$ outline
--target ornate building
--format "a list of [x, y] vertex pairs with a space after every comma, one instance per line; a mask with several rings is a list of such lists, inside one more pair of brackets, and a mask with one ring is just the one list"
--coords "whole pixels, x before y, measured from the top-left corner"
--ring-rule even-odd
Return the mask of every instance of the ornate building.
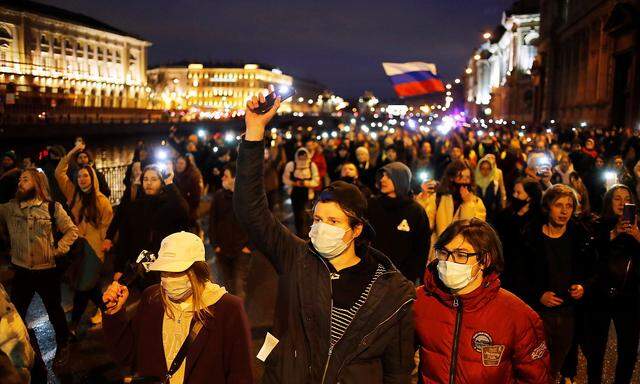
[[[213, 67], [206, 67], [202, 64], [176, 65], [164, 66], [148, 70], [147, 74], [152, 88], [159, 95], [157, 99], [158, 107], [168, 110], [180, 110], [187, 111], [194, 118], [205, 118], [209, 116], [220, 117], [229, 117], [244, 109], [247, 100], [272, 85], [276, 87], [291, 87], [293, 83], [293, 77], [284, 74], [279, 70], [262, 68], [256, 64], [247, 64], [243, 66], [235, 66], [217, 65]], [[290, 103], [285, 103], [282, 109], [290, 111]]]
[[67, 122], [105, 120], [140, 116], [150, 107], [151, 89], [147, 87], [146, 70], [146, 50], [151, 43], [87, 16], [26, 0], [1, 0], [0, 5], [0, 114], [6, 122], [28, 122], [39, 120]]
[[533, 117], [533, 89], [531, 72], [537, 52], [536, 45], [539, 35], [540, 16], [537, 1], [523, 0], [514, 3], [512, 7], [504, 13], [501, 22], [493, 32], [485, 34], [485, 41], [469, 60], [465, 75], [465, 91], [466, 109], [473, 116], [492, 116], [496, 118], [524, 121], [531, 121]]
[[607, 127], [614, 126], [640, 129], [640, 0], [542, 0], [541, 5], [541, 37], [538, 60], [541, 68], [536, 74], [539, 87], [536, 102], [536, 119], [541, 122], [555, 121], [565, 125], [577, 124], [583, 122], [595, 126]]
[[245, 64], [219, 63], [208, 65], [190, 63], [177, 63], [148, 70], [147, 75], [154, 94], [158, 95], [155, 107], [170, 111], [174, 114], [181, 113], [186, 119], [229, 118], [243, 112], [248, 99], [268, 89], [269, 84], [277, 88], [294, 86], [297, 92], [294, 97], [284, 102], [280, 110], [283, 113], [317, 114], [334, 110], [343, 103], [342, 99], [330, 94], [323, 85], [307, 80], [295, 79], [291, 76], [284, 74], [279, 69], [257, 64]]

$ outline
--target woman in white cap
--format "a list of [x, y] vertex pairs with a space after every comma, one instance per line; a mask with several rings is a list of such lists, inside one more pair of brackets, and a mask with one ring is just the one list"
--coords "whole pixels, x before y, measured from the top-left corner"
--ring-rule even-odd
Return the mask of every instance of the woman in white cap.
[[209, 268], [205, 261], [204, 245], [198, 235], [186, 232], [179, 232], [167, 236], [162, 242], [157, 259], [149, 268], [161, 273], [161, 282], [146, 289], [133, 316], [127, 316], [125, 304], [129, 294], [127, 287], [114, 281], [103, 296], [107, 309], [103, 317], [103, 323], [106, 342], [114, 359], [123, 365], [131, 368], [135, 376], [171, 384], [228, 383], [252, 383], [250, 327], [240, 299], [227, 293], [225, 289], [211, 282]]

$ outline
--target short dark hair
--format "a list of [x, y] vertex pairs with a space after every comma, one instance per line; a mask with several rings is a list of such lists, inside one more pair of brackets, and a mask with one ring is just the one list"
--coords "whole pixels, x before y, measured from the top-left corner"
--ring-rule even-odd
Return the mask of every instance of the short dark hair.
[[473, 246], [475, 252], [479, 253], [478, 261], [486, 266], [486, 261], [489, 257], [489, 265], [483, 270], [483, 275], [486, 276], [493, 272], [500, 273], [504, 267], [504, 261], [502, 244], [496, 232], [492, 226], [484, 221], [476, 218], [468, 220], [458, 220], [449, 225], [440, 236], [434, 245], [434, 249], [442, 249], [458, 235], [462, 236], [467, 242]]
[[567, 185], [563, 184], [554, 184], [543, 193], [542, 200], [541, 208], [544, 215], [548, 215], [550, 211], [550, 207], [554, 202], [563, 197], [569, 197], [572, 199], [574, 206], [573, 210], [572, 215], [575, 214], [578, 204], [577, 192], [572, 188]]

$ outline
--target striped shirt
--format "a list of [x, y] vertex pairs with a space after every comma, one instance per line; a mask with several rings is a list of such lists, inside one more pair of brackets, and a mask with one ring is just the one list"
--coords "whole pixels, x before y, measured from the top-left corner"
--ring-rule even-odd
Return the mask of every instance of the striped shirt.
[[332, 306], [331, 314], [330, 341], [330, 346], [333, 347], [342, 338], [350, 324], [355, 317], [358, 311], [364, 304], [370, 292], [372, 286], [376, 279], [386, 271], [383, 265], [379, 264], [371, 280], [355, 303], [349, 308], [339, 308], [335, 306]]

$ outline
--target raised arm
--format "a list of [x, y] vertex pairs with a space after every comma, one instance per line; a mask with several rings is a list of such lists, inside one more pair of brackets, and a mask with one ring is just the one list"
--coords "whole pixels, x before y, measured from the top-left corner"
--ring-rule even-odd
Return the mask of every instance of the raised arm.
[[69, 154], [61, 158], [55, 170], [55, 177], [59, 187], [64, 196], [68, 203], [70, 203], [75, 193], [75, 186], [68, 176], [67, 174], [69, 159]]
[[[263, 115], [255, 114], [250, 110], [258, 105], [258, 100], [255, 96], [248, 104], [245, 118], [247, 129], [245, 138], [240, 145], [237, 163], [237, 172], [235, 190], [233, 195], [234, 211], [239, 222], [256, 248], [266, 255], [278, 273], [283, 274], [290, 270], [295, 259], [306, 245], [304, 241], [296, 236], [278, 221], [269, 210], [264, 185], [263, 166], [264, 148], [263, 139], [265, 126], [274, 115], [280, 104], [278, 100], [273, 108], [267, 113]], [[264, 96], [260, 96], [263, 101]]]

